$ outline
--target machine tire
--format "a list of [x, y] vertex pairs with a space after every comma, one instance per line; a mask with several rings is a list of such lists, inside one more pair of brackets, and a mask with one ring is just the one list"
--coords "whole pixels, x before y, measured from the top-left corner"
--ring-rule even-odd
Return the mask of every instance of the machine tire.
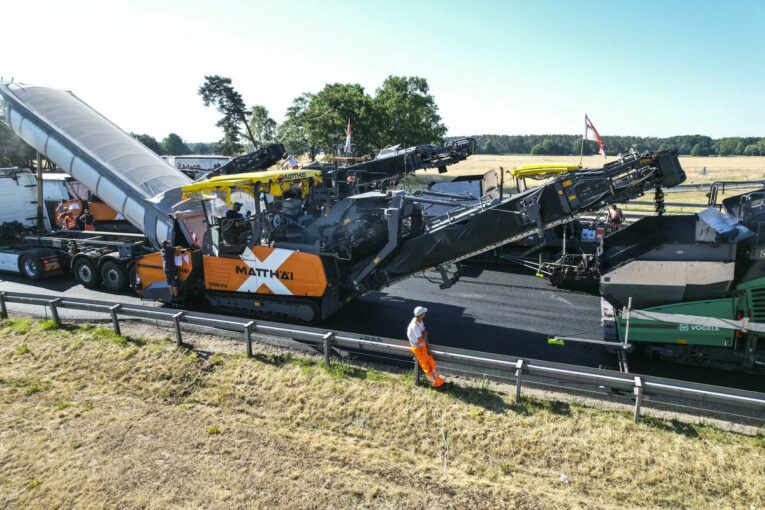
[[127, 283], [127, 276], [124, 267], [118, 261], [112, 260], [107, 260], [101, 265], [100, 272], [100, 278], [103, 285], [109, 292], [121, 292], [125, 290]]
[[20, 271], [24, 277], [30, 280], [37, 281], [42, 279], [43, 272], [42, 269], [42, 264], [39, 259], [39, 258], [34, 255], [29, 254], [22, 256], [20, 262]]
[[96, 288], [100, 282], [100, 276], [93, 262], [89, 258], [81, 257], [74, 262], [73, 271], [76, 280], [85, 287], [91, 289]]

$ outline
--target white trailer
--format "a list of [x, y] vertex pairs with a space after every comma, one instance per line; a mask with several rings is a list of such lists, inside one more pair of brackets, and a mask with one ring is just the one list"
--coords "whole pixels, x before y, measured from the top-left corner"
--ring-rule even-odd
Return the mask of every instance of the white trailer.
[[162, 156], [171, 166], [195, 180], [196, 179], [229, 162], [231, 158], [226, 156], [216, 155], [183, 155], [181, 156]]

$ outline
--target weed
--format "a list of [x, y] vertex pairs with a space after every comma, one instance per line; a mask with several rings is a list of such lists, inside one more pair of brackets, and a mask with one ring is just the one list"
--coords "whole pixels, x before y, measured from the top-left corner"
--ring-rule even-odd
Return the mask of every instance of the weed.
[[93, 402], [89, 400], [87, 400], [83, 402], [82, 407], [84, 410], [89, 411], [93, 409], [95, 407]]
[[221, 433], [221, 431], [219, 427], [215, 426], [212, 426], [207, 428], [207, 433], [210, 435], [216, 435]]
[[112, 329], [101, 327], [93, 327], [89, 332], [91, 338], [95, 340], [102, 340], [111, 341], [116, 343], [121, 346], [125, 346], [127, 342], [126, 338], [116, 334]]
[[313, 367], [317, 365], [317, 360], [313, 358], [307, 357], [295, 357], [292, 361], [299, 366], [305, 368], [309, 368]]
[[138, 347], [132, 346], [130, 348], [125, 350], [122, 354], [122, 358], [126, 360], [131, 358], [135, 356], [139, 351]]
[[27, 333], [31, 330], [32, 324], [32, 319], [7, 319], [4, 323], [9, 330], [13, 333], [22, 335]]
[[60, 411], [65, 409], [71, 406], [71, 403], [64, 401], [60, 401], [55, 404], [55, 409]]
[[510, 464], [505, 462], [501, 462], [499, 465], [499, 469], [500, 473], [506, 476], [508, 476], [512, 474], [512, 469]]
[[50, 319], [49, 320], [41, 321], [40, 324], [40, 329], [43, 331], [47, 331], [52, 330], [60, 328], [59, 327], [54, 320]]
[[37, 479], [33, 479], [27, 483], [27, 488], [31, 490], [41, 485], [41, 481]]
[[334, 362], [328, 365], [324, 364], [322, 360], [322, 365], [330, 376], [337, 378], [342, 378], [351, 377], [359, 379], [367, 379], [367, 371], [363, 369], [355, 367], [345, 362], [340, 361]]
[[27, 345], [28, 344], [23, 344], [14, 351], [16, 355], [25, 355], [30, 353], [31, 351]]
[[471, 417], [478, 419], [482, 418], [484, 415], [484, 410], [480, 408], [475, 407], [470, 410], [470, 413]]
[[478, 387], [479, 391], [487, 391], [489, 388], [489, 382], [488, 378], [484, 373], [481, 378], [478, 384]]
[[373, 369], [367, 369], [367, 380], [378, 382], [383, 381], [387, 379], [387, 375], [383, 372]]
[[29, 385], [28, 385], [25, 390], [26, 395], [32, 395], [46, 390], [48, 386], [41, 383], [34, 383]]
[[214, 366], [218, 366], [223, 364], [223, 358], [221, 354], [219, 353], [213, 353], [208, 359], [208, 361], [209, 365]]
[[465, 473], [468, 475], [473, 476], [477, 474], [477, 472], [476, 468], [470, 465], [468, 465], [465, 469]]

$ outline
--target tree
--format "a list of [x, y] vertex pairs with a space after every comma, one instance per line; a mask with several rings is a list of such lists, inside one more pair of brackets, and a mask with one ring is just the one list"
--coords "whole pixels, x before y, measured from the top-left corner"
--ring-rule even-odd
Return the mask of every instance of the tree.
[[186, 143], [192, 154], [209, 155], [218, 153], [218, 148], [217, 143], [195, 142], [197, 143]]
[[369, 152], [380, 145], [377, 124], [379, 119], [371, 97], [366, 94], [363, 87], [358, 84], [342, 84], [336, 83], [327, 85], [318, 93], [312, 97], [305, 113], [305, 127], [309, 146], [319, 147], [329, 151], [336, 144], [342, 143], [345, 138], [344, 130], [350, 120], [353, 130], [353, 141], [360, 153]]
[[231, 156], [236, 156], [241, 154], [244, 148], [240, 140], [240, 134], [238, 124], [232, 125], [226, 120], [217, 124], [223, 128], [224, 134], [223, 138], [219, 141], [217, 145], [222, 155]]
[[491, 138], [487, 138], [480, 148], [480, 153], [487, 154], [496, 154], [497, 150], [495, 145]]
[[[222, 117], [216, 124], [224, 130], [224, 138], [221, 142], [221, 151], [228, 150], [243, 149], [240, 142], [241, 132], [241, 125], [245, 126], [247, 133], [247, 138], [255, 145], [257, 144], [247, 120], [248, 111], [240, 93], [233, 88], [231, 79], [217, 75], [209, 76], [205, 75], [205, 81], [198, 90], [198, 94], [202, 97], [205, 106], [214, 105]], [[224, 153], [228, 155], [236, 155], [237, 153]]]
[[154, 152], [158, 155], [162, 155], [166, 154], [158, 141], [153, 137], [147, 134], [142, 134], [132, 133], [130, 134], [148, 148]]
[[316, 146], [309, 146], [307, 129], [308, 119], [308, 108], [313, 97], [311, 93], [304, 93], [293, 100], [292, 104], [287, 110], [284, 122], [277, 128], [278, 139], [290, 153], [297, 154], [302, 154], [308, 151], [311, 158], [314, 158], [316, 154]]
[[758, 156], [761, 154], [759, 146], [755, 144], [751, 144], [746, 146], [743, 152], [744, 155], [751, 156]]
[[379, 139], [383, 144], [401, 144], [405, 146], [433, 143], [441, 143], [447, 130], [441, 120], [435, 100], [429, 92], [429, 86], [426, 79], [419, 77], [388, 76], [381, 87], [377, 89], [373, 104], [381, 120], [380, 124]]
[[34, 167], [32, 163], [36, 156], [35, 150], [20, 139], [4, 124], [0, 122], [0, 167], [6, 167], [15, 166], [31, 168]]
[[[576, 155], [582, 154], [585, 155], [591, 155], [596, 153], [594, 149], [596, 142], [585, 140], [581, 137], [577, 137], [572, 147], [572, 153]], [[581, 146], [584, 144], [584, 147]]]
[[252, 107], [249, 124], [250, 130], [256, 143], [256, 148], [270, 143], [274, 143], [277, 128], [277, 124], [269, 115], [269, 111], [263, 106], [257, 105]]
[[169, 155], [184, 155], [192, 153], [189, 148], [183, 141], [180, 136], [174, 133], [170, 133], [167, 137], [163, 139], [162, 143], [162, 147], [165, 153]]
[[543, 145], [541, 143], [533, 146], [530, 151], [531, 155], [543, 155], [545, 154]]

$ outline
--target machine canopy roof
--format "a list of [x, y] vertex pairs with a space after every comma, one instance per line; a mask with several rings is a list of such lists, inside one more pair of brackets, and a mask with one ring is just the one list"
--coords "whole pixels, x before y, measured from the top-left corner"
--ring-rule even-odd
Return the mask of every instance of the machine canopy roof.
[[285, 192], [293, 189], [297, 185], [302, 185], [303, 195], [307, 192], [311, 183], [318, 184], [322, 182], [322, 172], [317, 170], [276, 170], [268, 171], [218, 176], [202, 181], [183, 186], [183, 199], [202, 199], [218, 197], [225, 194], [227, 203], [232, 191], [239, 191], [251, 194], [258, 185], [261, 190], [275, 197], [280, 197]]

